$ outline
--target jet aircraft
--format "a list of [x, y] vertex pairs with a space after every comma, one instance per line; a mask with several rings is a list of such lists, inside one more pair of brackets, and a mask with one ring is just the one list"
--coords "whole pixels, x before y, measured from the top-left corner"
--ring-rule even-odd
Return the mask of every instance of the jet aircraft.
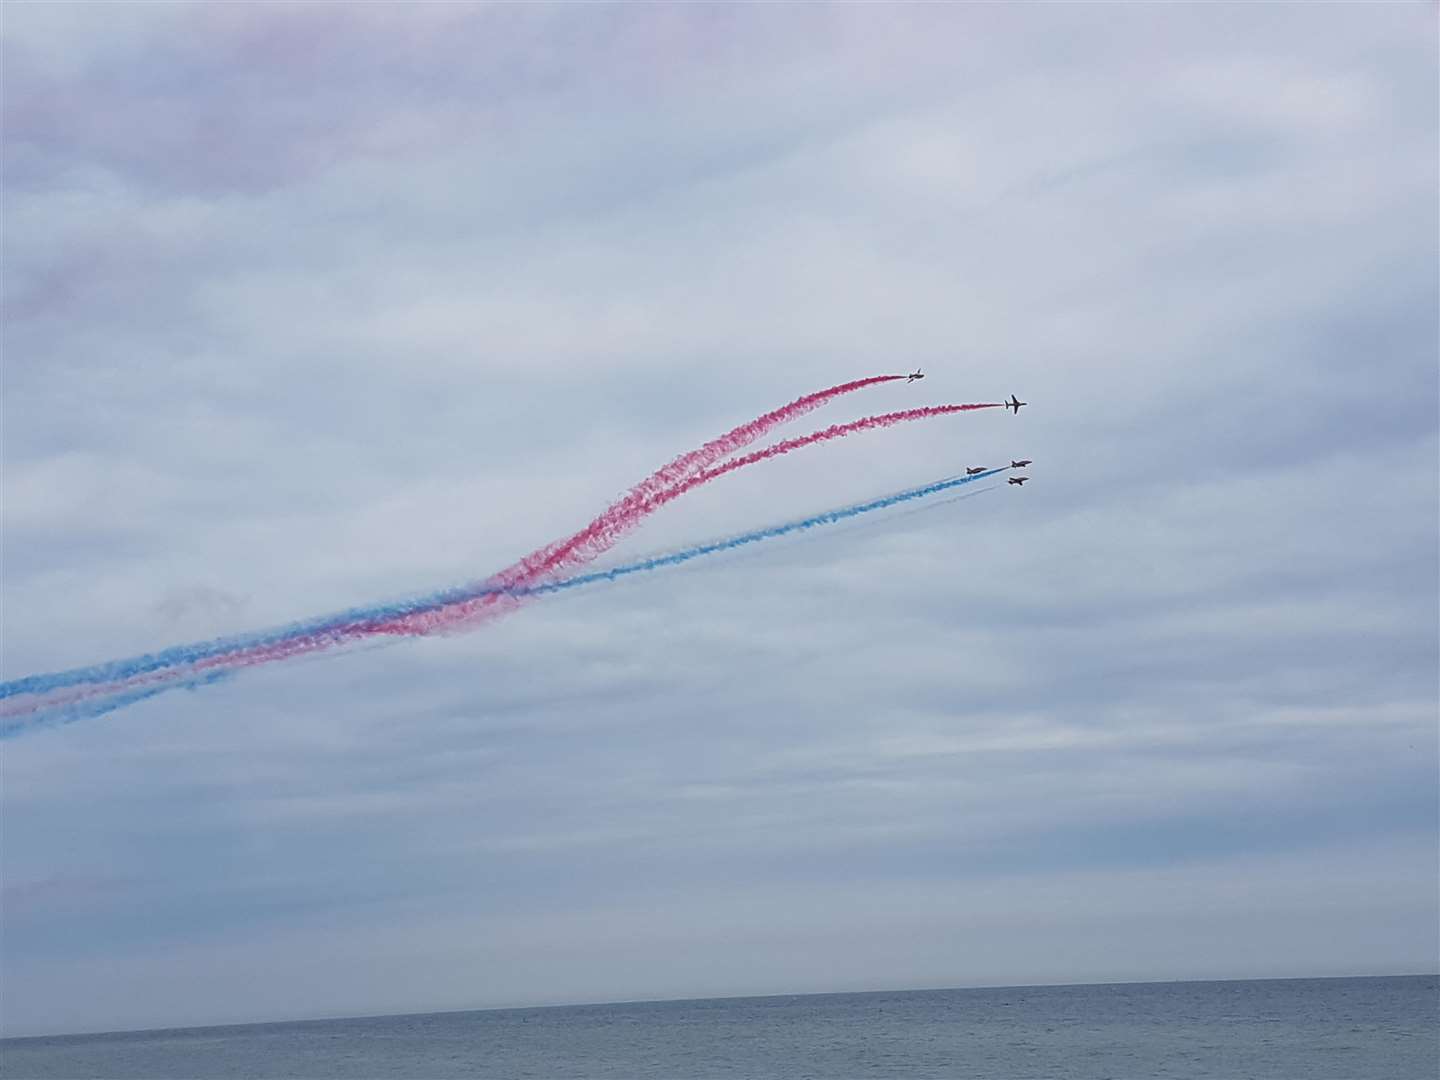
[[915, 372], [910, 374], [906, 379], [907, 385], [912, 382], [924, 378], [924, 376], [921, 369], [917, 368]]
[[1010, 464], [1010, 468], [1021, 468], [1027, 466], [1032, 463], [1032, 459], [1025, 459], [1021, 460], [1012, 460]]
[[1004, 403], [1004, 407], [1011, 408], [1017, 416], [1019, 408], [1029, 403], [1019, 401], [1013, 393], [1009, 402]]
[[986, 471], [986, 467], [966, 467], [966, 475], [975, 475]]
[[1026, 476], [1021, 476], [1017, 477], [1012, 477], [1008, 479], [1008, 483], [1017, 486], [1022, 485], [1030, 478]]

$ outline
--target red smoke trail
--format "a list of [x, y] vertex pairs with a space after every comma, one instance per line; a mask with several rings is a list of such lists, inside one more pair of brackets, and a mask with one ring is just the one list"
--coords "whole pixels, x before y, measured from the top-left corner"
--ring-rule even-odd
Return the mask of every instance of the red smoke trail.
[[849, 436], [859, 432], [888, 427], [911, 421], [991, 408], [1004, 407], [1003, 403], [981, 403], [925, 407], [871, 416], [847, 423], [834, 425], [808, 435], [787, 439], [767, 448], [753, 452], [701, 471], [657, 494], [636, 509], [634, 522], [624, 522], [614, 535], [601, 534], [594, 538], [602, 551], [613, 545], [628, 528], [664, 505], [685, 493], [735, 470], [815, 444]]
[[[1003, 403], [978, 403], [926, 407], [872, 416], [844, 424], [838, 424], [804, 436], [787, 439], [769, 447], [699, 471], [631, 505], [625, 515], [603, 515], [567, 542], [566, 563], [586, 561], [604, 552], [651, 513], [689, 491], [733, 471], [808, 446], [866, 431], [917, 420], [977, 410], [1004, 407]], [[439, 609], [418, 613], [369, 628], [366, 633], [424, 634], [456, 628], [483, 615], [507, 611], [522, 602], [520, 598], [489, 594]], [[542, 576], [546, 570], [537, 570], [525, 585]]]
[[[597, 557], [645, 516], [634, 511], [667, 488], [765, 436], [779, 426], [812, 412], [838, 397], [882, 383], [903, 380], [906, 375], [883, 375], [854, 380], [808, 394], [739, 426], [694, 450], [681, 455], [636, 485], [579, 532], [566, 539], [544, 546], [482, 583], [494, 587], [528, 585], [559, 569]], [[155, 672], [95, 689], [75, 691], [53, 700], [50, 704], [65, 704], [95, 696], [183, 677], [218, 668], [238, 668], [298, 656], [371, 635], [425, 633], [441, 613], [437, 611], [387, 620], [364, 621], [321, 633], [254, 646], [197, 661], [180, 669]], [[467, 602], [467, 619], [504, 613], [518, 605], [519, 599], [490, 593]], [[609, 539], [597, 546], [595, 539], [602, 534]]]
[[501, 586], [527, 584], [579, 560], [570, 556], [598, 534], [613, 529], [617, 523], [631, 520], [635, 508], [664, 490], [763, 437], [779, 426], [815, 410], [837, 397], [872, 386], [906, 378], [902, 375], [881, 375], [848, 382], [804, 396], [746, 423], [692, 451], [678, 457], [635, 486], [585, 527], [567, 539], [542, 547], [489, 579], [490, 584]]
[[[489, 593], [477, 597], [406, 616], [358, 621], [311, 634], [255, 646], [201, 660], [180, 669], [172, 669], [62, 696], [46, 704], [63, 704], [117, 691], [182, 678], [218, 668], [232, 670], [308, 654], [376, 635], [420, 635], [457, 629], [482, 619], [502, 615], [523, 603], [525, 598]], [[733, 471], [806, 447], [861, 432], [916, 420], [1004, 406], [1001, 402], [926, 407], [872, 416], [800, 436], [699, 471], [643, 498], [630, 497], [647, 485], [639, 485], [615, 506], [628, 506], [624, 516], [608, 512], [564, 543], [544, 550], [557, 551], [557, 565], [589, 560], [606, 550], [651, 513], [689, 491]], [[671, 463], [698, 458], [704, 449]], [[537, 569], [531, 581], [545, 572]], [[707, 446], [717, 446], [724, 440], [716, 440]], [[530, 583], [511, 581], [508, 585]]]
[[[693, 489], [736, 470], [822, 442], [906, 422], [978, 410], [1004, 407], [1003, 402], [931, 406], [871, 416], [786, 440], [695, 473], [645, 498], [632, 498], [645, 484], [639, 485], [611, 509], [625, 507], [625, 513], [608, 511], [562, 544], [540, 550], [555, 552], [552, 560], [536, 563], [526, 578], [506, 581], [490, 580], [492, 586], [501, 587], [531, 584], [558, 566], [587, 561], [609, 549], [631, 529], [656, 510]], [[238, 667], [296, 655], [359, 638], [377, 635], [422, 635], [454, 629], [506, 613], [523, 603], [525, 598], [489, 593], [442, 607], [381, 621], [359, 624], [326, 635], [324, 641], [292, 640], [259, 650], [255, 656], [241, 658]]]
[[[878, 375], [848, 382], [803, 396], [744, 424], [690, 452], [681, 455], [639, 483], [570, 538], [544, 546], [486, 580], [485, 584], [496, 587], [530, 585], [557, 571], [593, 559], [617, 542], [621, 535], [639, 523], [646, 514], [634, 512], [672, 485], [685, 481], [699, 471], [766, 436], [777, 427], [812, 412], [836, 398], [874, 385], [907, 379], [905, 375]], [[491, 593], [466, 603], [469, 617], [511, 610], [518, 602], [515, 598]], [[413, 629], [413, 621], [434, 619], [437, 613], [404, 617], [370, 632], [424, 633], [429, 631]], [[595, 543], [602, 536], [608, 538], [602, 543]]]

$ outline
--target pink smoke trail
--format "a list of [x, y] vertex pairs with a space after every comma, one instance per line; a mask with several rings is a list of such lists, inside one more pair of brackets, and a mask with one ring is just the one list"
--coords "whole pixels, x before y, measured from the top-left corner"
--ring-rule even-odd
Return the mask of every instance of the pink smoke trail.
[[804, 396], [744, 424], [690, 452], [681, 455], [636, 485], [582, 529], [565, 540], [556, 542], [539, 549], [489, 579], [491, 584], [503, 586], [526, 584], [575, 562], [570, 556], [597, 534], [612, 529], [619, 522], [632, 520], [634, 508], [667, 488], [767, 435], [777, 427], [815, 410], [840, 396], [883, 383], [905, 379], [905, 375], [881, 375], [851, 381]]
[[[299, 656], [377, 635], [421, 636], [439, 632], [453, 631], [506, 614], [527, 598], [487, 592], [479, 596], [404, 616], [360, 621], [318, 633], [285, 640], [203, 660], [184, 668], [184, 676], [217, 668], [233, 670]], [[926, 407], [871, 416], [790, 439], [700, 471], [631, 505], [628, 516], [614, 520], [607, 528], [581, 530], [587, 538], [571, 546], [567, 563], [588, 560], [608, 549], [649, 514], [691, 490], [734, 471], [809, 446], [866, 431], [939, 416], [1003, 407], [1003, 403], [981, 403]], [[127, 688], [146, 679], [124, 683]], [[105, 692], [114, 692], [113, 683]]]
[[[905, 375], [880, 375], [854, 380], [808, 394], [741, 425], [691, 451], [681, 455], [645, 478], [572, 537], [544, 546], [483, 582], [490, 587], [510, 587], [530, 584], [555, 571], [598, 556], [645, 516], [633, 511], [672, 485], [772, 432], [777, 427], [811, 412], [839, 397], [883, 383], [904, 380]], [[101, 693], [108, 694], [219, 669], [243, 667], [318, 651], [360, 637], [383, 633], [424, 633], [409, 628], [404, 619], [363, 621], [317, 633], [253, 646], [192, 662], [183, 668], [157, 671], [112, 683], [105, 687], [73, 691], [48, 700], [49, 705], [70, 704]], [[518, 598], [492, 594], [477, 598], [467, 618], [504, 613], [519, 604]], [[25, 709], [0, 705], [0, 717]], [[595, 547], [594, 538], [602, 533], [610, 538], [603, 546]]]
[[[883, 383], [907, 379], [905, 375], [878, 375], [848, 382], [806, 395], [744, 424], [690, 452], [680, 456], [639, 483], [570, 538], [544, 546], [486, 580], [486, 584], [501, 588], [532, 584], [556, 572], [593, 559], [614, 545], [625, 532], [635, 527], [647, 514], [634, 512], [668, 488], [687, 479], [725, 457], [755, 442], [780, 426], [817, 409], [840, 396]], [[493, 593], [471, 601], [465, 619], [512, 610], [519, 602], [516, 598]], [[394, 629], [378, 628], [371, 632], [414, 633], [408, 622], [417, 616], [395, 620]], [[608, 538], [598, 544], [597, 537]]]
[[[705, 468], [632, 505], [626, 515], [606, 519], [605, 514], [571, 539], [566, 562], [589, 561], [610, 548], [627, 532], [665, 504], [698, 487], [733, 471], [815, 444], [912, 421], [977, 410], [1004, 407], [1003, 403], [979, 403], [925, 407], [877, 415], [823, 429], [805, 436], [791, 438], [715, 466]], [[522, 602], [520, 598], [491, 594], [403, 617], [370, 628], [369, 633], [423, 634], [454, 629], [490, 612], [486, 609], [507, 610]], [[526, 584], [542, 576], [549, 569], [538, 567]]]

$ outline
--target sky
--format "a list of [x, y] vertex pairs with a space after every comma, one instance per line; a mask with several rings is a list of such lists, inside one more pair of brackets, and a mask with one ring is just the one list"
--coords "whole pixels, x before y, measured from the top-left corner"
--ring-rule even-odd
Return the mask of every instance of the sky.
[[859, 435], [737, 472], [668, 505], [613, 552], [611, 562], [788, 520], [1009, 458], [1033, 458], [1032, 479], [537, 602], [479, 629], [269, 666], [0, 744], [0, 1034], [13, 1035], [606, 1000], [1005, 984], [1433, 972], [1437, 967], [1440, 445], [1437, 57], [1434, 5], [8, 5], [3, 18], [3, 680], [15, 679], [471, 582], [581, 525], [659, 464], [760, 413], [832, 383], [923, 366], [927, 378], [842, 398], [775, 437], [879, 412], [1016, 395], [1031, 403]]

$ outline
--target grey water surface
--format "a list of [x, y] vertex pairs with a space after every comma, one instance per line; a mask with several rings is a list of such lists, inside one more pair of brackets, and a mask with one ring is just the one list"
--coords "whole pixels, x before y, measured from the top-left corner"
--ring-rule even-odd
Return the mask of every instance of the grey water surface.
[[1440, 977], [1403, 977], [1155, 983], [887, 992], [697, 1000], [459, 1012], [0, 1040], [0, 1076], [8, 1078], [415, 1078], [677, 1078], [744, 1077], [759, 1080], [892, 1077], [1099, 1080], [1103, 1078], [1292, 1078], [1308, 1080], [1431, 1080], [1440, 1074]]

